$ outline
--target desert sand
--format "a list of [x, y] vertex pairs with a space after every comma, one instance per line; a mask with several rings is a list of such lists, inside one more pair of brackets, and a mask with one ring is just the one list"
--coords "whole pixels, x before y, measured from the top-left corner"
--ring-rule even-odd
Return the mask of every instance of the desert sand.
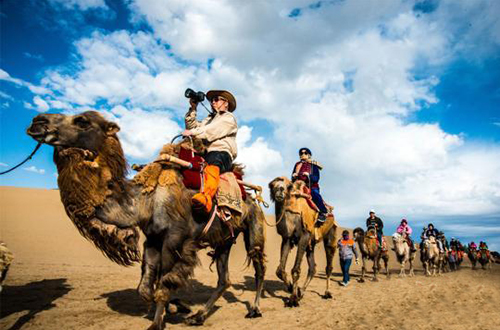
[[[284, 308], [283, 298], [288, 297], [283, 285], [274, 274], [278, 263], [280, 240], [274, 228], [267, 228], [266, 252], [268, 257], [265, 298], [261, 302], [263, 317], [258, 319], [244, 319], [248, 307], [254, 296], [253, 270], [244, 268], [245, 253], [242, 242], [238, 241], [232, 252], [230, 262], [232, 286], [218, 302], [216, 308], [202, 328], [211, 329], [389, 329], [500, 329], [500, 270], [497, 264], [489, 271], [471, 269], [466, 261], [460, 271], [429, 278], [423, 276], [420, 261], [416, 260], [416, 276], [412, 278], [397, 278], [399, 268], [391, 251], [391, 280], [381, 275], [380, 282], [357, 283], [360, 266], [351, 266], [352, 280], [348, 288], [336, 285], [341, 278], [338, 256], [335, 256], [334, 276], [332, 284], [334, 299], [324, 301], [320, 296], [325, 291], [323, 247], [318, 246], [316, 253], [317, 273], [298, 308]], [[0, 296], [0, 329], [146, 329], [151, 323], [147, 306], [135, 292], [140, 276], [140, 265], [127, 268], [115, 265], [94, 248], [92, 244], [81, 237], [65, 214], [57, 190], [46, 190], [0, 187], [0, 240], [5, 241], [15, 257]], [[207, 300], [217, 281], [216, 273], [210, 271], [206, 251], [200, 251], [202, 265], [198, 267], [191, 288], [180, 291], [176, 296], [189, 305], [194, 312]], [[186, 314], [181, 312], [166, 316], [167, 329], [189, 328], [182, 323]], [[305, 263], [302, 268], [302, 281], [307, 270]]]

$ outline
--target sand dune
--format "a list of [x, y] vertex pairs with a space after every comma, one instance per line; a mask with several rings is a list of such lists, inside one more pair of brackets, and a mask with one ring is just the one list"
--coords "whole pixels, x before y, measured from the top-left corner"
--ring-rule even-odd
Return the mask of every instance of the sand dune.
[[[1, 294], [0, 327], [6, 329], [144, 329], [149, 325], [148, 308], [134, 291], [140, 276], [140, 266], [124, 268], [109, 261], [79, 234], [65, 214], [57, 191], [0, 187], [0, 239], [5, 241], [16, 257]], [[251, 320], [243, 318], [254, 295], [253, 269], [244, 269], [245, 252], [240, 240], [233, 249], [230, 261], [232, 286], [219, 302], [216, 309], [206, 322], [204, 329], [297, 329], [301, 328], [374, 329], [499, 329], [500, 317], [497, 309], [500, 304], [500, 270], [494, 265], [492, 271], [472, 271], [466, 262], [461, 271], [434, 278], [422, 277], [421, 265], [417, 260], [417, 276], [413, 278], [399, 278], [394, 274], [389, 281], [383, 275], [380, 282], [357, 283], [354, 279], [346, 289], [336, 285], [341, 276], [337, 255], [335, 261], [333, 288], [334, 300], [323, 300], [320, 296], [324, 291], [324, 250], [319, 246], [316, 255], [318, 272], [299, 308], [285, 308], [282, 299], [288, 296], [274, 274], [279, 258], [280, 239], [273, 228], [268, 228], [266, 252], [268, 256], [266, 283], [266, 296], [261, 303], [263, 318]], [[190, 305], [193, 310], [207, 300], [217, 281], [216, 274], [209, 271], [206, 251], [201, 251], [202, 266], [198, 268], [190, 290], [181, 290], [177, 296]], [[186, 314], [177, 313], [166, 316], [167, 328], [188, 328], [182, 323]], [[391, 269], [396, 273], [397, 266], [392, 253]], [[356, 278], [359, 272], [359, 266], [353, 266], [352, 272]], [[302, 272], [304, 277], [308, 267], [303, 263]]]

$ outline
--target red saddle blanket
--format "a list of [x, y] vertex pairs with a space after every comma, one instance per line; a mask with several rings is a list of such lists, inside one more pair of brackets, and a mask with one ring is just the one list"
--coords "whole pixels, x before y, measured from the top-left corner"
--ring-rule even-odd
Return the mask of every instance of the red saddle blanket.
[[[195, 153], [191, 150], [183, 148], [181, 148], [178, 157], [183, 160], [191, 163], [193, 167], [182, 169], [183, 181], [184, 184], [188, 189], [199, 190], [201, 189], [203, 178], [203, 170], [205, 161], [203, 157]], [[243, 186], [239, 185], [242, 195], [243, 200], [246, 200], [246, 192]], [[235, 172], [233, 172], [238, 180], [242, 180], [242, 174]]]

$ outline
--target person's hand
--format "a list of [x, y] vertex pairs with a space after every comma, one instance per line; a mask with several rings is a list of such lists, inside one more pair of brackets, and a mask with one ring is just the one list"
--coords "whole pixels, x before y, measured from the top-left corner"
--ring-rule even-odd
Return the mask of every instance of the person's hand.
[[198, 102], [197, 100], [193, 99], [189, 99], [189, 102], [192, 110], [196, 110]]
[[308, 177], [309, 177], [309, 173], [308, 172], [304, 172], [303, 174]]
[[189, 130], [185, 130], [182, 132], [182, 136], [187, 137], [192, 136], [192, 132]]
[[297, 173], [293, 173], [292, 176], [292, 177], [296, 177], [299, 175]]

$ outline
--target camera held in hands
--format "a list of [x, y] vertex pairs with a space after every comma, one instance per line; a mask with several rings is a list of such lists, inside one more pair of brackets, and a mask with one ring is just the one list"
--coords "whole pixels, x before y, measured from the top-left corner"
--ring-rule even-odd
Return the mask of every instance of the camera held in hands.
[[185, 90], [185, 97], [193, 100], [199, 103], [204, 101], [205, 99], [205, 93], [204, 93], [201, 91], [196, 92], [193, 90], [189, 88]]

